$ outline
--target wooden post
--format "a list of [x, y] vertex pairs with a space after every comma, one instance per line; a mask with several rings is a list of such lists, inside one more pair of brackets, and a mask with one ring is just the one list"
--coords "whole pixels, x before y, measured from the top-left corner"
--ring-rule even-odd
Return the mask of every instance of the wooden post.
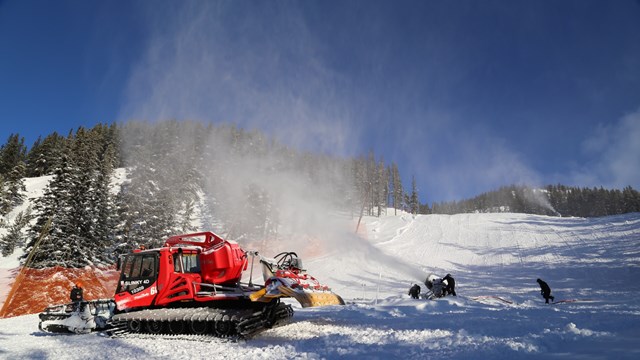
[[52, 221], [52, 217], [50, 217], [47, 222], [44, 226], [37, 241], [28, 256], [17, 277], [16, 278], [0, 312], [0, 318], [4, 318], [9, 308], [9, 306], [13, 299], [13, 297], [20, 285], [25, 276], [32, 259], [37, 249], [48, 232]]

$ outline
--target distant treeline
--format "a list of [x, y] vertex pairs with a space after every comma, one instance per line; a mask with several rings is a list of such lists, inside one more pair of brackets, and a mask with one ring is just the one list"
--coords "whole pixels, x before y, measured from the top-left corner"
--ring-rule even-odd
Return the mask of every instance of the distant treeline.
[[[89, 129], [80, 127], [63, 136], [55, 132], [39, 138], [28, 148], [19, 134], [11, 134], [0, 148], [0, 226], [5, 228], [0, 247], [3, 256], [11, 255], [18, 246], [26, 251], [25, 258], [33, 250], [32, 267], [66, 266], [75, 267], [113, 263], [117, 255], [139, 246], [158, 246], [170, 235], [198, 230], [224, 229], [226, 237], [232, 240], [277, 238], [283, 226], [289, 226], [292, 219], [303, 223], [313, 217], [325, 216], [327, 209], [340, 210], [356, 218], [361, 214], [379, 216], [389, 208], [415, 213], [514, 212], [569, 216], [599, 216], [640, 211], [638, 192], [629, 187], [619, 190], [575, 188], [557, 185], [541, 189], [510, 186], [467, 200], [429, 205], [419, 203], [415, 176], [408, 191], [403, 185], [397, 164], [376, 157], [373, 152], [355, 159], [300, 151], [289, 147], [257, 131], [247, 131], [231, 125], [217, 125], [173, 120], [153, 123], [135, 121], [122, 124], [99, 124]], [[25, 178], [52, 176], [43, 195], [6, 222], [6, 215], [24, 203]], [[114, 187], [114, 170], [118, 168], [126, 168], [126, 181]], [[323, 203], [325, 213], [304, 213], [302, 209], [314, 203]], [[287, 206], [294, 209], [294, 213], [285, 214]], [[45, 234], [41, 244], [36, 244], [41, 234]], [[293, 198], [285, 191], [296, 192]]]
[[543, 188], [511, 185], [462, 201], [445, 202], [434, 204], [432, 210], [433, 214], [448, 214], [482, 212], [509, 212], [561, 216], [594, 217], [613, 215], [634, 212], [640, 212], [640, 193], [629, 186], [622, 190], [614, 189], [575, 187], [560, 185], [549, 185]]

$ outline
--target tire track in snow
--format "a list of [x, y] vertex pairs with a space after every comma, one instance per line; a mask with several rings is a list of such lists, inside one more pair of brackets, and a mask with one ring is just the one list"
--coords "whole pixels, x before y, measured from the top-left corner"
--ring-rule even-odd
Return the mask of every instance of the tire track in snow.
[[525, 268], [524, 263], [523, 256], [522, 252], [523, 253], [520, 243], [517, 236], [513, 236], [513, 240], [515, 244], [515, 246], [517, 253], [517, 257], [520, 264], [520, 266], [523, 270]]
[[[538, 222], [536, 226], [526, 223], [521, 224], [517, 227], [527, 234], [527, 236], [534, 245], [532, 249], [540, 249], [545, 247], [550, 249], [554, 247], [552, 241], [547, 234], [548, 233], [547, 229], [548, 225]], [[543, 258], [537, 261], [543, 260], [544, 262], [561, 263], [563, 258], [556, 252], [553, 251], [549, 253], [547, 252]], [[537, 237], [540, 233], [544, 233], [544, 244], [539, 244], [538, 237]]]

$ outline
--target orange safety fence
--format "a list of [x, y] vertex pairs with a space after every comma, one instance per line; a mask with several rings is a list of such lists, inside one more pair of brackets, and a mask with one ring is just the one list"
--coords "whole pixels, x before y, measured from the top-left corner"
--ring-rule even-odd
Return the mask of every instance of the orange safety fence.
[[16, 281], [11, 285], [18, 288], [12, 288], [2, 308], [1, 318], [17, 316], [42, 312], [49, 305], [70, 303], [70, 290], [77, 281], [82, 283], [84, 299], [88, 300], [112, 298], [117, 284], [119, 273], [114, 267], [106, 268], [73, 268], [53, 267], [39, 269], [25, 268], [20, 271], [20, 281]]

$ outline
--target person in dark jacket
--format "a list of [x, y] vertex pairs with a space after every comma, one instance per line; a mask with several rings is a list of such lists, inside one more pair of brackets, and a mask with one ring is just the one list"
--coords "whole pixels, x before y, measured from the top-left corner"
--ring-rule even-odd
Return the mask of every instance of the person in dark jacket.
[[419, 297], [421, 290], [420, 286], [416, 284], [414, 284], [410, 289], [408, 293], [413, 299], [419, 299]]
[[445, 286], [443, 294], [445, 295], [450, 294], [454, 296], [458, 296], [457, 295], [455, 291], [455, 279], [450, 275], [452, 274], [448, 274], [442, 279], [443, 283], [446, 282], [446, 286]]
[[82, 284], [78, 282], [73, 285], [73, 289], [71, 289], [71, 301], [76, 302], [81, 301], [83, 300], [82, 291]]
[[83, 311], [84, 311], [83, 300], [83, 292], [82, 285], [80, 282], [76, 282], [71, 290], [70, 295], [70, 300], [72, 301], [74, 310]]
[[72, 289], [70, 294], [70, 298], [72, 302], [79, 302], [83, 301], [83, 290], [80, 282], [77, 282]]
[[551, 290], [547, 283], [542, 280], [538, 278], [536, 281], [537, 281], [540, 286], [541, 290], [541, 294], [546, 301], [545, 302], [545, 303], [549, 304], [549, 300], [550, 298], [553, 303], [555, 297], [551, 296]]

